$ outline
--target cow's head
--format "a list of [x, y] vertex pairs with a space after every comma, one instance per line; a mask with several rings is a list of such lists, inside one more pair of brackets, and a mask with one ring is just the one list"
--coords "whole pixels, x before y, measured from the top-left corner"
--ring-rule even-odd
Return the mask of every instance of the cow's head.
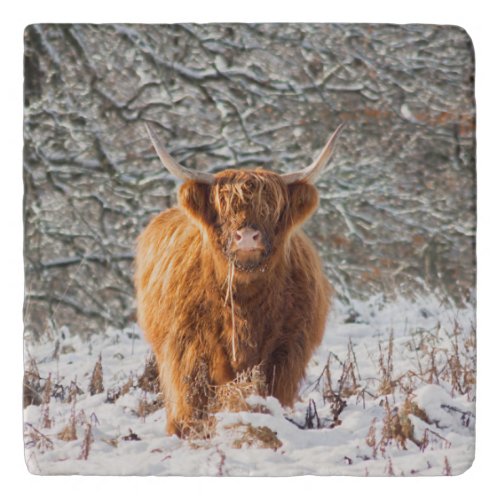
[[270, 267], [285, 246], [288, 237], [293, 229], [303, 223], [316, 209], [318, 202], [318, 195], [313, 183], [332, 156], [334, 143], [344, 125], [339, 126], [332, 135], [320, 155], [311, 165], [299, 171], [280, 175], [260, 168], [251, 170], [227, 170], [214, 175], [190, 170], [177, 163], [167, 152], [151, 125], [146, 124], [148, 132], [155, 148], [164, 166], [174, 175], [186, 181], [181, 187], [179, 195], [180, 204], [203, 229], [208, 236], [208, 240], [218, 255], [229, 262], [233, 262], [238, 272], [250, 275], [256, 271], [262, 271]]

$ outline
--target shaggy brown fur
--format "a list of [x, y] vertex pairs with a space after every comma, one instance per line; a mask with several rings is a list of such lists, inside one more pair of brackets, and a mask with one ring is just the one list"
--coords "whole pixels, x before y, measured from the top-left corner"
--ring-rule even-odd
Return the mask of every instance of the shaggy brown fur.
[[[253, 170], [228, 170], [217, 174], [214, 185], [186, 181], [179, 190], [179, 206], [166, 210], [151, 221], [138, 240], [135, 277], [138, 305], [138, 320], [156, 355], [168, 416], [167, 433], [185, 436], [196, 419], [204, 418], [212, 387], [232, 381], [238, 373], [258, 365], [264, 374], [268, 393], [278, 398], [283, 405], [292, 406], [309, 359], [323, 336], [331, 291], [315, 249], [299, 227], [316, 209], [319, 195], [313, 185], [302, 181], [286, 186], [279, 175], [261, 169]], [[236, 230], [243, 226], [255, 228], [262, 233], [263, 249], [240, 256], [232, 244]]]

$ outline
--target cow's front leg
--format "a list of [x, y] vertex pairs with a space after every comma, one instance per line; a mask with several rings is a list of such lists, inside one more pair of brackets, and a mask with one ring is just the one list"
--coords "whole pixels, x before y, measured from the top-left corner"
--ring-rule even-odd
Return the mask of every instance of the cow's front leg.
[[207, 418], [207, 408], [211, 395], [211, 388], [208, 364], [200, 353], [200, 349], [193, 345], [180, 350], [168, 345], [164, 347], [161, 354], [157, 357], [160, 383], [164, 397], [167, 416], [166, 432], [169, 436], [175, 434], [181, 437], [185, 437], [194, 431], [199, 433], [203, 426], [202, 421]]
[[266, 380], [269, 394], [277, 398], [283, 406], [292, 407], [298, 396], [298, 392], [301, 382], [305, 375], [306, 371], [308, 357], [303, 353], [304, 349], [298, 342], [295, 346], [290, 344], [278, 347], [272, 354], [267, 365], [266, 374]]

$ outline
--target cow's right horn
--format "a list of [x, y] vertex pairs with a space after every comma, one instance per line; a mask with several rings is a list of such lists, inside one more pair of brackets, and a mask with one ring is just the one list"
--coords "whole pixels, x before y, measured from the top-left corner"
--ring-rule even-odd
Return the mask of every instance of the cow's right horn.
[[313, 182], [317, 179], [329, 161], [333, 154], [335, 142], [343, 128], [345, 124], [341, 123], [330, 137], [319, 156], [316, 160], [307, 167], [298, 171], [280, 175], [282, 179], [287, 185], [295, 182], [305, 180], [303, 181]]
[[213, 184], [215, 181], [215, 175], [208, 173], [194, 171], [182, 166], [173, 159], [161, 142], [161, 141], [151, 123], [146, 122], [145, 125], [152, 143], [162, 163], [169, 172], [180, 179], [187, 180], [192, 180], [206, 184]]

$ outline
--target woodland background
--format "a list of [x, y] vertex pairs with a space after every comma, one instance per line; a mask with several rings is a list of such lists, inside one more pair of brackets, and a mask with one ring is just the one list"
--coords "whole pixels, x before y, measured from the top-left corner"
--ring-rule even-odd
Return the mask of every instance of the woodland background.
[[122, 328], [134, 321], [133, 263], [135, 238], [154, 214], [175, 203], [178, 182], [163, 168], [152, 149], [143, 124], [146, 119], [157, 123], [166, 146], [175, 158], [189, 167], [213, 172], [233, 166], [260, 166], [282, 172], [304, 167], [316, 155], [338, 123], [346, 122], [331, 168], [318, 183], [322, 206], [305, 228], [316, 243], [338, 297], [346, 303], [378, 294], [388, 297], [433, 292], [458, 305], [474, 302], [475, 272], [475, 143], [474, 56], [471, 42], [464, 30], [452, 26], [341, 24], [190, 24], [186, 25], [32, 25], [25, 30], [24, 203], [26, 301], [24, 314], [26, 333], [35, 336], [64, 327], [83, 336], [110, 326]]

